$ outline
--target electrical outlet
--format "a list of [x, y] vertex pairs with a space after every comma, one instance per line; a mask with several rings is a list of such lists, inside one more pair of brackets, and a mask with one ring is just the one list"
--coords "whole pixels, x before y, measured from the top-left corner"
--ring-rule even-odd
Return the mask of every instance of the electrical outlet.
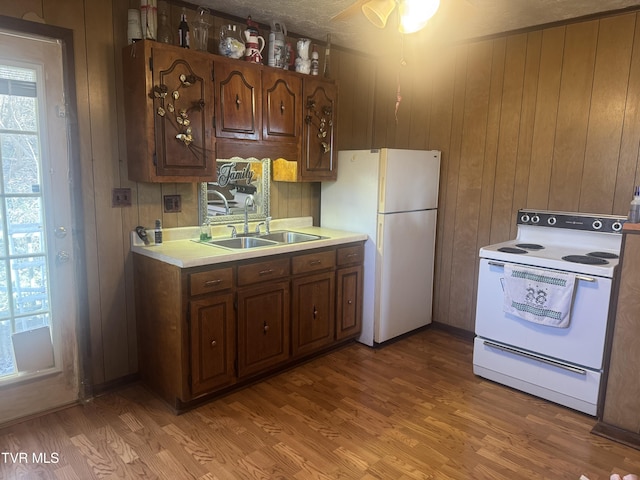
[[131, 188], [112, 188], [112, 207], [131, 207]]
[[176, 213], [181, 212], [181, 195], [166, 195], [163, 197], [164, 203], [164, 213]]

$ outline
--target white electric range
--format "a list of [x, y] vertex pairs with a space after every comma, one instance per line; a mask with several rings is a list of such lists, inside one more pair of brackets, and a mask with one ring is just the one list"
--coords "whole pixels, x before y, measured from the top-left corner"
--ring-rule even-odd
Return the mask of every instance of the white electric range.
[[[473, 369], [477, 375], [592, 415], [596, 415], [601, 387], [611, 296], [616, 275], [621, 243], [621, 232], [625, 217], [565, 212], [520, 210], [518, 214], [516, 239], [481, 248], [478, 284]], [[538, 324], [504, 311], [505, 264], [522, 268], [534, 267], [550, 273], [562, 272], [575, 277], [575, 286], [570, 312], [570, 322], [567, 328]]]

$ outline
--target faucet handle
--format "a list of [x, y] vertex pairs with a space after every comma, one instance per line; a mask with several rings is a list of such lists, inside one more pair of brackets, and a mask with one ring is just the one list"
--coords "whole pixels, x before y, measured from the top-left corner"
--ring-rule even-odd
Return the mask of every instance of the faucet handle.
[[227, 225], [227, 227], [232, 229], [231, 236], [231, 238], [236, 238], [237, 236], [237, 231], [235, 225]]
[[[266, 225], [266, 222], [260, 222], [256, 225], [255, 232], [256, 234], [260, 234], [260, 228], [262, 225]], [[268, 234], [268, 231], [267, 232]]]
[[271, 218], [273, 217], [269, 216], [265, 218], [265, 225], [266, 233], [269, 234], [270, 232], [270, 221], [273, 219]]

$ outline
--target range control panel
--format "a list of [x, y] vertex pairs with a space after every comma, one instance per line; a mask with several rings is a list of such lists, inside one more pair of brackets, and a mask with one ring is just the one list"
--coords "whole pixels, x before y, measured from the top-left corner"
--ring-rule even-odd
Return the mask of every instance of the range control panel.
[[627, 221], [626, 217], [580, 213], [545, 211], [541, 211], [524, 209], [518, 211], [517, 225], [524, 225], [548, 227], [607, 233], [621, 233], [623, 224]]

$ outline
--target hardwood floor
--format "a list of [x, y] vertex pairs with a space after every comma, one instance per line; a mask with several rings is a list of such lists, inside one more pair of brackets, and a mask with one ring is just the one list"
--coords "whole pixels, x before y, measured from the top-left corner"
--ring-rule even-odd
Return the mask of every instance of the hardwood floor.
[[87, 479], [97, 478], [230, 479], [490, 479], [495, 480], [542, 479], [578, 480], [583, 473], [589, 480], [608, 479], [611, 474], [640, 473], [640, 451], [589, 433], [596, 419], [479, 378], [472, 374], [472, 343], [433, 328], [375, 350], [356, 343], [243, 390], [211, 402], [180, 416], [173, 416], [161, 401], [138, 384], [103, 396], [86, 405], [73, 407], [0, 430], [0, 479], [26, 478]]

